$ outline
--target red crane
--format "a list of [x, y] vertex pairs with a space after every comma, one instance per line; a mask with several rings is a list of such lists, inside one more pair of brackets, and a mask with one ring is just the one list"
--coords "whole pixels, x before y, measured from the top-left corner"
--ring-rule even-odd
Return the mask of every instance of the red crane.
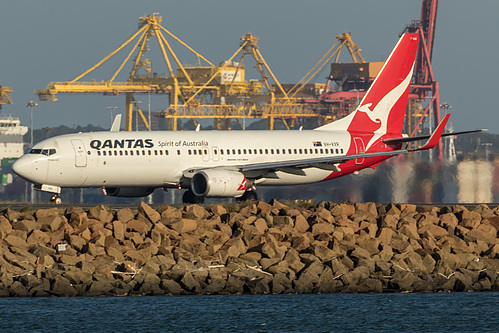
[[[435, 128], [440, 121], [440, 112], [439, 83], [435, 79], [431, 62], [435, 35], [438, 0], [422, 0], [421, 20], [417, 21], [413, 21], [411, 25], [405, 29], [410, 32], [415, 32], [420, 34], [420, 43], [416, 59], [415, 68], [415, 80], [412, 86], [412, 93], [417, 95], [419, 100], [429, 100], [427, 105], [418, 121], [414, 127], [411, 136], [415, 135], [424, 118], [429, 115], [430, 109], [433, 109], [433, 121]], [[437, 148], [438, 159], [442, 162], [443, 158], [442, 145], [440, 142]]]

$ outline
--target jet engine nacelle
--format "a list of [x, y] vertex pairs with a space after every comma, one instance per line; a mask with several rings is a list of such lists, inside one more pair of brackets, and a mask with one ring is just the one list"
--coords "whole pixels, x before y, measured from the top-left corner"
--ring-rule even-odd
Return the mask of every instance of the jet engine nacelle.
[[124, 187], [110, 188], [106, 187], [105, 190], [106, 195], [110, 196], [119, 197], [142, 197], [150, 195], [154, 190], [154, 188], [152, 187]]
[[247, 186], [247, 181], [243, 174], [238, 172], [220, 169], [208, 169], [196, 172], [192, 178], [191, 185], [192, 190], [195, 195], [205, 197], [240, 197], [245, 193]]

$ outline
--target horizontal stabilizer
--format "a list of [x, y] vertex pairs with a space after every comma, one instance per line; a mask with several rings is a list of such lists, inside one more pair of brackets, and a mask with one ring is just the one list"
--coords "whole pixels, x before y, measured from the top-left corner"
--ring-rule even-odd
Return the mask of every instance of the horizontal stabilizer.
[[[409, 143], [410, 142], [425, 140], [429, 139], [431, 135], [425, 135], [421, 136], [397, 138], [384, 139], [383, 142], [387, 144]], [[478, 130], [473, 130], [457, 132], [448, 133], [444, 133], [441, 137], [455, 136], [458, 135], [474, 133], [488, 131], [487, 129], [476, 129]]]

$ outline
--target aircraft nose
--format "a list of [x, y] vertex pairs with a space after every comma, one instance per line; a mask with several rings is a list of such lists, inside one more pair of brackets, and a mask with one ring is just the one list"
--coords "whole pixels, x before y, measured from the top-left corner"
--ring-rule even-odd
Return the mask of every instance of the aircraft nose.
[[18, 175], [23, 178], [28, 180], [32, 177], [33, 171], [33, 165], [32, 161], [31, 156], [27, 155], [24, 155], [15, 162], [12, 166], [13, 171]]

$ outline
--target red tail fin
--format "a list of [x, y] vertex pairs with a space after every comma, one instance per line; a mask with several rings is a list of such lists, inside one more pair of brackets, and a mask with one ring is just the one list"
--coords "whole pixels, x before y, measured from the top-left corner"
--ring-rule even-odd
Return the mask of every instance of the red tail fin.
[[355, 132], [372, 133], [373, 135], [366, 148], [367, 149], [380, 137], [384, 134], [389, 133], [401, 133], [407, 105], [409, 89], [412, 77], [413, 67], [420, 35], [413, 33], [405, 33], [400, 39], [387, 60], [358, 107], [355, 111], [346, 117], [330, 124], [325, 125], [316, 129], [323, 130], [347, 130], [350, 132]]

